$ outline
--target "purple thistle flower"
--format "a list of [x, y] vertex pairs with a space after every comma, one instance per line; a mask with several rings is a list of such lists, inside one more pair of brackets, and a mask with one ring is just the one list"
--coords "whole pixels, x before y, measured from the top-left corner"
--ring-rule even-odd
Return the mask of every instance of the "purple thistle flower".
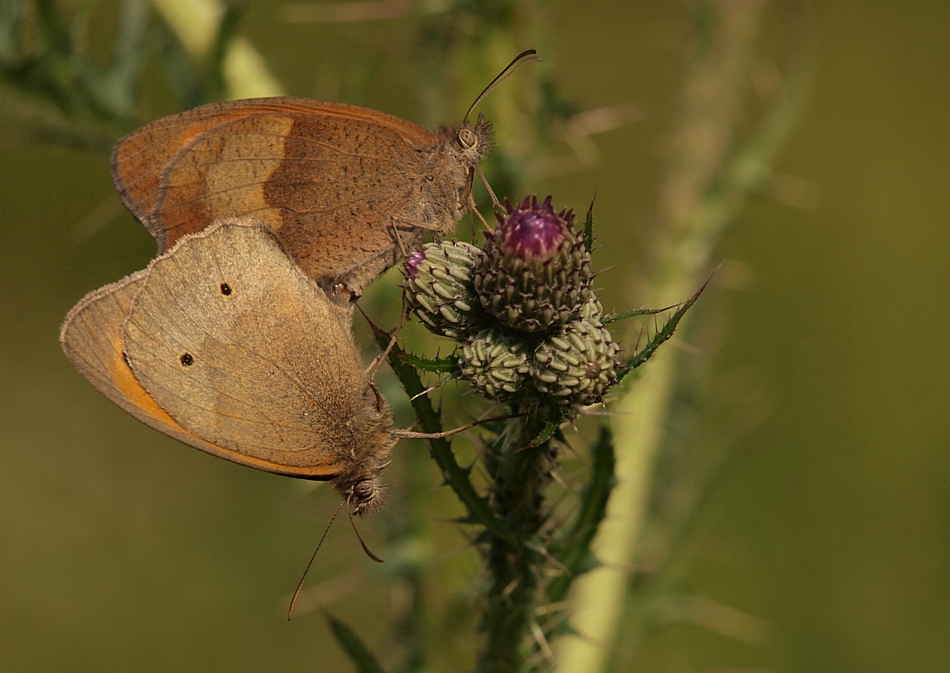
[[569, 210], [554, 211], [550, 196], [539, 204], [536, 197], [526, 198], [518, 208], [506, 202], [506, 213], [498, 216], [499, 226], [487, 236], [484, 255], [475, 262], [474, 286], [482, 306], [505, 326], [528, 333], [552, 330], [575, 318], [590, 296], [590, 255], [574, 228], [574, 214]]
[[539, 204], [536, 197], [526, 198], [520, 207], [514, 207], [506, 201], [507, 216], [498, 216], [500, 225], [495, 234], [498, 244], [518, 257], [540, 261], [553, 256], [561, 244], [573, 229], [573, 213], [566, 211], [557, 214], [551, 204], [552, 197], [548, 196], [543, 203]]
[[423, 248], [416, 248], [407, 258], [404, 264], [404, 274], [407, 278], [414, 279], [418, 274], [418, 267], [425, 259], [425, 253]]

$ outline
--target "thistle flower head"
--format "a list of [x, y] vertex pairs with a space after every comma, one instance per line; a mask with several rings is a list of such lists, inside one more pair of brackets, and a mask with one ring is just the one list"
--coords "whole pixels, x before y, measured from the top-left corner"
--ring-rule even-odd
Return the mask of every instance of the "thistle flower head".
[[563, 405], [584, 406], [601, 402], [605, 394], [618, 380], [617, 372], [621, 364], [618, 358], [620, 347], [613, 341], [609, 332], [599, 321], [584, 319], [570, 322], [557, 332], [549, 335], [538, 345], [533, 355], [534, 367], [532, 371], [535, 387], [541, 392], [551, 396]]
[[563, 240], [573, 233], [574, 216], [572, 211], [562, 211], [556, 214], [549, 195], [543, 203], [539, 204], [536, 197], [526, 198], [520, 207], [514, 207], [506, 200], [506, 216], [496, 215], [500, 225], [495, 235], [498, 246], [522, 258], [539, 261], [547, 259], [556, 253]]
[[529, 371], [528, 357], [524, 349], [524, 342], [516, 337], [508, 334], [498, 326], [485, 329], [473, 335], [459, 351], [459, 360], [463, 377], [484, 396], [494, 399], [503, 399], [517, 392], [522, 386]]
[[574, 228], [574, 215], [569, 211], [556, 212], [549, 197], [540, 203], [533, 197], [516, 207], [506, 203], [506, 213], [499, 217], [499, 227], [489, 234], [484, 249], [485, 254], [476, 261], [474, 283], [481, 305], [503, 325], [524, 332], [532, 333], [549, 331], [577, 318], [581, 306], [590, 299], [590, 255]]
[[469, 334], [469, 328], [482, 312], [472, 279], [474, 262], [483, 252], [475, 246], [461, 241], [427, 243], [409, 255], [403, 266], [407, 303], [429, 330], [436, 334], [458, 339], [463, 338]]

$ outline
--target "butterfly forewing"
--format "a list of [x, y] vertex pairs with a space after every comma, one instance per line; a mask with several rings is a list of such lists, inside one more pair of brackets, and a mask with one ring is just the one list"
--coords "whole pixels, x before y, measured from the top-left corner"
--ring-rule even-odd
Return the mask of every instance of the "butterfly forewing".
[[[454, 186], [435, 179], [444, 168], [435, 136], [424, 129], [395, 117], [357, 106], [289, 98], [275, 98], [213, 104], [153, 122], [119, 141], [113, 155], [113, 177], [124, 203], [158, 241], [160, 252], [169, 248], [183, 235], [198, 232], [222, 217], [252, 216], [268, 225], [307, 274], [327, 289], [335, 283], [342, 283], [355, 293], [396, 261], [401, 251], [417, 242], [426, 228], [441, 230], [453, 226], [459, 215], [452, 195]], [[463, 168], [452, 172], [450, 182], [464, 181]], [[401, 229], [401, 243], [395, 242], [396, 228]]]

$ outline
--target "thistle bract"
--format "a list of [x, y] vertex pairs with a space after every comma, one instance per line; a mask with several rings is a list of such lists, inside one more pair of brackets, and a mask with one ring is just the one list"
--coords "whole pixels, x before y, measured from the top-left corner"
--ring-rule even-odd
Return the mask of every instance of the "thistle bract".
[[500, 323], [520, 331], [532, 333], [555, 329], [579, 316], [579, 310], [591, 297], [590, 255], [574, 228], [574, 217], [571, 211], [554, 212], [550, 196], [540, 205], [536, 198], [526, 199], [519, 208], [506, 202], [506, 216], [499, 216], [499, 227], [488, 235], [483, 255], [475, 262], [474, 285], [482, 307], [496, 317]]
[[405, 284], [408, 304], [431, 332], [456, 339], [465, 338], [469, 333], [469, 327], [482, 310], [473, 284], [473, 266], [477, 258], [483, 256], [483, 252], [477, 247], [468, 243], [451, 241], [427, 243], [408, 257], [404, 265]]
[[579, 308], [578, 315], [579, 319], [591, 322], [599, 326], [603, 326], [603, 306], [599, 299], [592, 293], [588, 301]]
[[599, 321], [577, 320], [569, 323], [560, 330], [547, 336], [536, 348], [533, 357], [532, 377], [538, 391], [551, 396], [564, 405], [584, 406], [600, 402], [610, 387], [617, 382], [617, 375], [619, 347], [612, 339], [610, 333]]
[[530, 369], [523, 341], [507, 334], [503, 328], [491, 327], [474, 335], [459, 351], [459, 359], [462, 374], [476, 390], [487, 397], [495, 399], [502, 399], [518, 391], [522, 386]]

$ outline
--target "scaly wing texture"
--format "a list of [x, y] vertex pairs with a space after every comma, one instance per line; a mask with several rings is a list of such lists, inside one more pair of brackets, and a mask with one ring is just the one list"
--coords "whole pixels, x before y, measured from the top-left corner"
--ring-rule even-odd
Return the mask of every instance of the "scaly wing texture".
[[[290, 98], [237, 101], [208, 105], [146, 125], [118, 142], [113, 154], [113, 177], [123, 202], [158, 241], [160, 252], [169, 249], [182, 235], [197, 233], [221, 217], [253, 216], [271, 227], [303, 270], [325, 288], [340, 281], [357, 294], [400, 255], [392, 224], [435, 227], [444, 226], [445, 215], [431, 194], [432, 160], [436, 139], [430, 132], [398, 118], [358, 106]], [[423, 233], [417, 230], [404, 233], [403, 248], [412, 245]]]
[[185, 443], [208, 452], [217, 453], [216, 448], [179, 425], [142, 387], [123, 357], [121, 338], [121, 329], [133, 298], [143, 286], [148, 273], [147, 269], [88, 294], [68, 314], [63, 325], [60, 339], [63, 350], [79, 371], [93, 386], [118, 406], [142, 422], [163, 433]]
[[351, 420], [364, 411], [366, 384], [354, 344], [323, 291], [300, 271], [265, 226], [224, 223], [181, 240], [176, 247], [150, 264], [146, 282], [132, 301], [122, 333], [122, 344], [134, 375], [155, 401], [186, 430], [222, 449], [218, 455], [283, 474], [331, 479], [347, 469], [358, 429]]

